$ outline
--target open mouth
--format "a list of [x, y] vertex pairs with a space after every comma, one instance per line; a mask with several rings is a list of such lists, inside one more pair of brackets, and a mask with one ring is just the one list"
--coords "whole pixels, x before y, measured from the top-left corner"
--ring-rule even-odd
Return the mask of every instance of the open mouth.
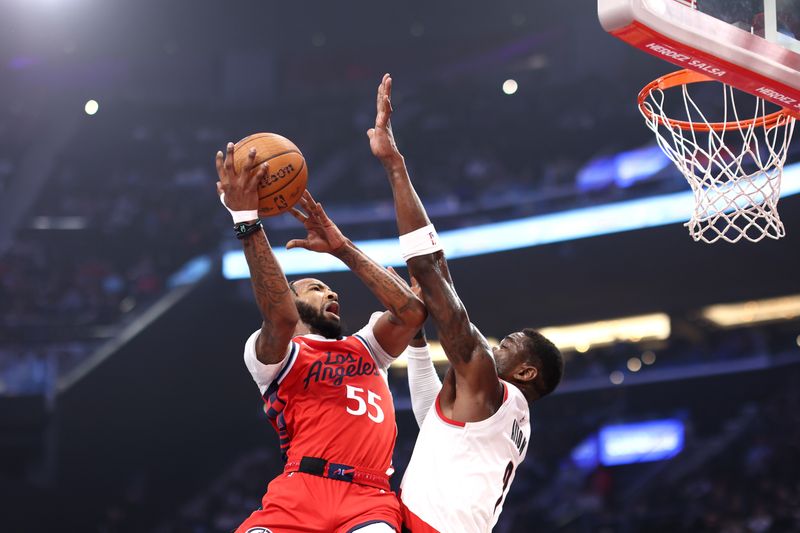
[[325, 312], [334, 316], [338, 319], [339, 317], [339, 304], [335, 302], [333, 302], [325, 306], [324, 310]]

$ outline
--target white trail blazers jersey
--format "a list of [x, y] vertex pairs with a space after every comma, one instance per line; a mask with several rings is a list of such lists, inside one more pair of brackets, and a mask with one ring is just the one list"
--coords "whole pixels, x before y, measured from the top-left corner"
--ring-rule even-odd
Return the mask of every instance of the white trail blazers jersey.
[[505, 390], [503, 403], [496, 413], [486, 420], [473, 423], [462, 423], [449, 420], [442, 414], [438, 397], [423, 423], [411, 459], [401, 484], [401, 501], [416, 521], [423, 521], [428, 527], [411, 528], [412, 533], [430, 528], [441, 533], [488, 533], [496, 523], [502, 509], [504, 500], [519, 465], [525, 457], [530, 437], [530, 413], [528, 403], [521, 391], [515, 386], [502, 382]]

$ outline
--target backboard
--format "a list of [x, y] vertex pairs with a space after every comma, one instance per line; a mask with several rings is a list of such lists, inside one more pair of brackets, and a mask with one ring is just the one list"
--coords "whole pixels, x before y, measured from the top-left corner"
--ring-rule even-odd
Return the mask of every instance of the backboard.
[[598, 0], [598, 15], [604, 29], [629, 44], [681, 67], [697, 71], [785, 108], [800, 118], [800, 0]]

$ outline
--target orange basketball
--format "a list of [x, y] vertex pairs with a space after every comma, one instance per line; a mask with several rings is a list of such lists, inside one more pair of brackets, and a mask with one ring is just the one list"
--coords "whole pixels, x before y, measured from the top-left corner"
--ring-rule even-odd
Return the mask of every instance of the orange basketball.
[[269, 171], [260, 181], [258, 188], [259, 200], [259, 216], [265, 217], [274, 216], [288, 210], [297, 203], [306, 188], [308, 172], [303, 155], [294, 143], [282, 136], [272, 133], [256, 133], [241, 140], [235, 145], [234, 164], [237, 173], [247, 159], [250, 148], [257, 148], [256, 161], [259, 164], [266, 161], [269, 165]]

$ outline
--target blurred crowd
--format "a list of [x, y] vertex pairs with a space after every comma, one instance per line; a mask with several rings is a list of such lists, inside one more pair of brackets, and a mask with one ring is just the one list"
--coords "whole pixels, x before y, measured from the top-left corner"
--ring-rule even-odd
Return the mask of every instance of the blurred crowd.
[[[305, 154], [310, 168], [309, 187], [352, 239], [393, 236], [395, 229], [390, 191], [369, 149], [365, 132], [375, 119], [371, 95], [350, 95], [339, 99], [244, 111], [143, 107], [113, 108], [84, 121], [57, 160], [52, 173], [17, 226], [11, 246], [0, 252], [0, 336], [5, 352], [0, 361], [0, 391], [23, 393], [42, 391], [49, 382], [14, 378], [20, 374], [41, 375], [37, 367], [68, 368], [55, 345], [84, 342], [88, 354], [96, 341], [111, 338], [120, 327], [165, 293], [169, 276], [193, 257], [236, 246], [229, 233], [229, 220], [215, 198], [213, 156], [227, 142], [264, 129], [279, 132], [295, 141]], [[687, 188], [671, 166], [636, 183], [622, 183], [611, 178], [585, 186], [582, 170], [619, 152], [639, 148], [648, 136], [620, 81], [594, 75], [580, 83], [554, 78], [531, 89], [534, 93], [512, 98], [485, 84], [428, 83], [396, 91], [394, 128], [416, 186], [440, 230], [521, 217]], [[0, 137], [9, 141], [0, 151], [0, 191], [18, 178], [25, 148], [13, 117], [0, 117]], [[272, 242], [284, 243], [300, 229], [289, 216], [265, 221]], [[582, 98], [587, 84], [606, 95], [603, 107]], [[553, 93], [572, 104], [564, 109], [546, 104]]]
[[800, 393], [795, 389], [780, 392], [768, 403], [759, 407], [754, 422], [743, 437], [722, 454], [683, 481], [676, 487], [665, 487], [657, 489], [637, 514], [651, 510], [655, 519], [650, 520], [637, 516], [634, 520], [648, 531], [658, 532], [679, 531], [718, 531], [724, 533], [759, 533], [800, 531], [800, 453]]
[[125, 130], [87, 124], [59, 158], [54, 171], [26, 214], [18, 223], [12, 245], [0, 254], [0, 339], [4, 349], [0, 362], [0, 388], [16, 394], [42, 392], [52, 380], [19, 379], [19, 375], [40, 376], [39, 367], [45, 366], [62, 372], [74, 366], [74, 353], [88, 354], [103, 339], [112, 338], [121, 326], [165, 292], [167, 278], [192, 257], [209, 252], [218, 240], [216, 199], [213, 193], [213, 169], [198, 163], [194, 155], [181, 151], [187, 140], [180, 132], [136, 126]]

